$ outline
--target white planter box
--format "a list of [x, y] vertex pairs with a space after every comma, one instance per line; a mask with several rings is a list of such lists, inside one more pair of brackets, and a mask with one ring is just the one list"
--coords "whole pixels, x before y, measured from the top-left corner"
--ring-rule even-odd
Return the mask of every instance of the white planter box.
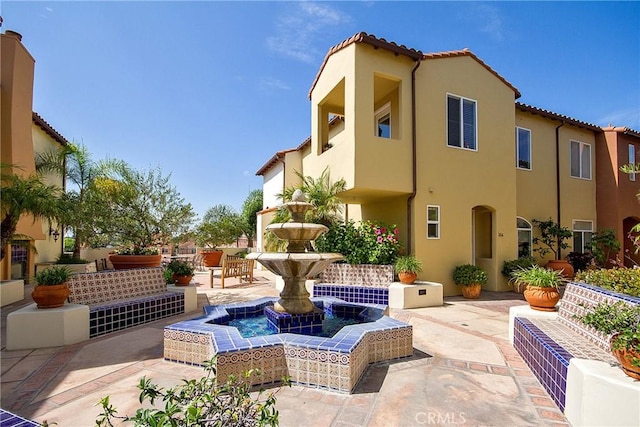
[[5, 306], [24, 299], [24, 280], [6, 280], [4, 281], [0, 281], [0, 306]]
[[417, 281], [412, 284], [403, 284], [399, 282], [392, 283], [389, 287], [389, 307], [402, 309], [441, 306], [443, 305], [443, 285], [439, 283], [421, 281]]

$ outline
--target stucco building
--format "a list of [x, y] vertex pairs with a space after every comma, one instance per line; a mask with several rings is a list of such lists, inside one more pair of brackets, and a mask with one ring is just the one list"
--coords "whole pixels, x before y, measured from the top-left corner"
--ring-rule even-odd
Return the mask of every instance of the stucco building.
[[[13, 172], [28, 175], [35, 171], [35, 160], [37, 153], [58, 149], [69, 142], [39, 115], [33, 111], [33, 92], [35, 61], [22, 43], [22, 35], [8, 30], [0, 35], [1, 69], [0, 81], [1, 93], [0, 135], [1, 139], [0, 153], [2, 163], [18, 166]], [[54, 261], [63, 251], [63, 228], [55, 224], [49, 224], [26, 216], [21, 218], [16, 233], [29, 238], [26, 245], [14, 244], [9, 247], [5, 258], [0, 265], [0, 279], [26, 279], [34, 275], [35, 263], [42, 261]], [[52, 174], [43, 178], [45, 183], [57, 185], [64, 189], [64, 178]], [[35, 246], [35, 251], [27, 249]]]
[[[511, 289], [501, 274], [503, 263], [531, 251], [534, 220], [554, 219], [575, 232], [571, 246], [562, 255], [587, 248], [592, 234], [602, 225], [616, 229], [620, 240], [630, 224], [640, 222], [640, 206], [634, 196], [640, 185], [617, 170], [619, 165], [635, 160], [620, 155], [640, 148], [640, 135], [634, 131], [606, 130], [583, 121], [517, 102], [521, 94], [516, 87], [468, 49], [427, 54], [362, 32], [330, 48], [310, 88], [312, 136], [294, 149], [279, 151], [256, 173], [264, 178], [264, 206], [258, 236], [269, 222], [271, 209], [280, 202], [275, 195], [287, 187], [298, 185], [296, 173], [316, 177], [329, 167], [332, 179], [346, 179], [347, 189], [342, 195], [347, 220], [380, 220], [398, 225], [407, 250], [422, 260], [425, 269], [419, 278], [444, 283], [446, 296], [460, 293], [450, 275], [457, 264], [474, 263], [488, 272], [488, 290]], [[601, 168], [609, 169], [609, 181], [600, 184]]]

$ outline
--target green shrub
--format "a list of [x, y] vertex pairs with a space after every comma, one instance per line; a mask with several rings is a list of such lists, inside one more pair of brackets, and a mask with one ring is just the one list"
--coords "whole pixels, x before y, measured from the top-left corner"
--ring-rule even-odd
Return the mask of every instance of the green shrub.
[[553, 270], [538, 266], [539, 265], [535, 265], [525, 269], [519, 269], [511, 273], [512, 281], [515, 285], [528, 285], [540, 287], [550, 287], [557, 288], [562, 282], [562, 272], [558, 270]]
[[70, 276], [71, 276], [71, 272], [67, 268], [63, 266], [54, 265], [39, 272], [35, 275], [34, 279], [37, 285], [42, 286], [52, 286], [61, 284], [66, 283]]
[[486, 284], [488, 277], [485, 271], [479, 267], [474, 265], [468, 264], [464, 264], [455, 267], [452, 275], [454, 282], [458, 285], [466, 286], [474, 284]]
[[80, 258], [74, 258], [73, 255], [69, 254], [63, 253], [57, 259], [55, 263], [58, 264], [88, 264], [90, 261]]
[[611, 269], [602, 269], [582, 271], [575, 275], [575, 281], [583, 282], [606, 289], [616, 292], [622, 293], [637, 297], [640, 297], [640, 269], [622, 268], [613, 268]]
[[401, 252], [401, 245], [398, 239], [399, 232], [395, 225], [390, 226], [382, 222], [365, 221], [357, 225], [353, 221], [332, 225], [328, 232], [318, 238], [315, 242], [316, 250], [320, 252], [333, 252], [342, 254], [348, 264], [360, 264], [393, 265]]
[[[216, 377], [215, 357], [204, 364], [206, 375], [199, 379], [183, 380], [181, 384], [173, 388], [163, 389], [144, 376], [137, 386], [141, 391], [139, 401], [142, 407], [137, 410], [135, 416], [118, 416], [116, 408], [111, 405], [109, 395], [99, 401], [103, 411], [96, 420], [96, 425], [112, 427], [115, 420], [118, 426], [123, 422], [133, 422], [136, 427], [175, 426], [217, 426], [278, 426], [278, 413], [275, 406], [276, 400], [274, 392], [269, 392], [263, 400], [264, 389], [252, 394], [248, 379], [253, 375], [259, 375], [258, 370], [251, 370], [244, 373], [241, 380], [231, 375], [225, 383], [219, 384]], [[161, 408], [149, 407], [154, 405], [156, 399], [162, 399]], [[290, 385], [289, 380], [284, 378], [284, 385]]]
[[521, 257], [517, 259], [509, 261], [504, 261], [502, 271], [501, 271], [504, 276], [511, 278], [511, 274], [512, 272], [522, 268], [523, 269], [531, 267], [536, 264], [534, 257], [530, 256], [525, 257]]
[[193, 266], [187, 262], [182, 260], [176, 260], [171, 261], [166, 268], [168, 270], [173, 274], [180, 276], [186, 276], [193, 275], [195, 270]]
[[422, 271], [422, 262], [413, 255], [409, 255], [405, 256], [400, 256], [396, 261], [394, 267], [395, 272], [398, 273], [404, 272], [405, 273], [418, 273]]

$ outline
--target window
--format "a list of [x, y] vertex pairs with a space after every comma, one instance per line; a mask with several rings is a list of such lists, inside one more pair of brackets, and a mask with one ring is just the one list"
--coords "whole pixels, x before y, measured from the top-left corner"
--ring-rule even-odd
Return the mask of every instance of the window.
[[516, 154], [517, 158], [516, 167], [522, 169], [531, 170], [531, 131], [527, 129], [516, 127]]
[[440, 239], [440, 206], [429, 205], [427, 208], [427, 239]]
[[571, 176], [574, 177], [586, 179], [591, 179], [591, 145], [577, 141], [571, 141], [570, 146], [570, 162]]
[[[629, 144], [628, 150], [629, 152], [629, 164], [633, 167], [635, 168], [635, 147], [633, 144]], [[636, 179], [635, 172], [628, 173], [630, 181], [635, 181]]]
[[391, 110], [389, 102], [375, 112], [376, 134], [378, 137], [390, 139], [391, 137]]
[[476, 123], [476, 101], [452, 95], [447, 95], [447, 143], [449, 146], [463, 148], [473, 150], [477, 150]]
[[591, 240], [593, 232], [593, 221], [575, 220], [573, 222], [573, 251], [583, 253], [587, 252], [591, 250]]
[[532, 225], [526, 220], [522, 218], [518, 217], [517, 218], [518, 258], [532, 255]]

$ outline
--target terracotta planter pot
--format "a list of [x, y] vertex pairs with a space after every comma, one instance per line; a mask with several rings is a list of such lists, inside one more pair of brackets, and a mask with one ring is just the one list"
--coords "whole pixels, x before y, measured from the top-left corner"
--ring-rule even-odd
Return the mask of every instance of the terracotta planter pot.
[[202, 251], [201, 254], [203, 258], [203, 263], [205, 267], [216, 267], [221, 265], [221, 260], [224, 253], [223, 251]]
[[67, 283], [49, 286], [42, 286], [36, 285], [31, 294], [32, 298], [37, 305], [37, 308], [42, 309], [54, 308], [63, 306], [70, 292]]
[[481, 291], [482, 289], [481, 284], [472, 284], [470, 285], [463, 285], [462, 288], [462, 294], [464, 298], [471, 299], [477, 299], [480, 297]]
[[632, 365], [633, 358], [640, 358], [640, 353], [634, 351], [630, 351], [624, 348], [616, 350], [613, 349], [613, 343], [618, 334], [612, 336], [610, 343], [611, 343], [611, 351], [614, 356], [619, 362], [624, 373], [628, 376], [635, 379], [640, 380], [640, 367]]
[[109, 259], [116, 270], [141, 268], [156, 267], [160, 266], [162, 258], [162, 255], [117, 255], [109, 255]]
[[572, 279], [575, 273], [572, 265], [568, 261], [564, 260], [551, 260], [544, 266], [549, 269], [558, 271], [562, 270], [562, 276], [566, 279]]
[[556, 311], [556, 305], [560, 298], [560, 294], [557, 288], [551, 287], [541, 287], [528, 285], [524, 292], [525, 299], [529, 304], [532, 309], [540, 311]]
[[182, 275], [172, 274], [172, 279], [176, 285], [181, 286], [188, 286], [190, 283], [193, 277], [193, 275]]
[[398, 275], [400, 282], [404, 284], [410, 284], [414, 283], [417, 278], [417, 273], [407, 272], [399, 272]]

